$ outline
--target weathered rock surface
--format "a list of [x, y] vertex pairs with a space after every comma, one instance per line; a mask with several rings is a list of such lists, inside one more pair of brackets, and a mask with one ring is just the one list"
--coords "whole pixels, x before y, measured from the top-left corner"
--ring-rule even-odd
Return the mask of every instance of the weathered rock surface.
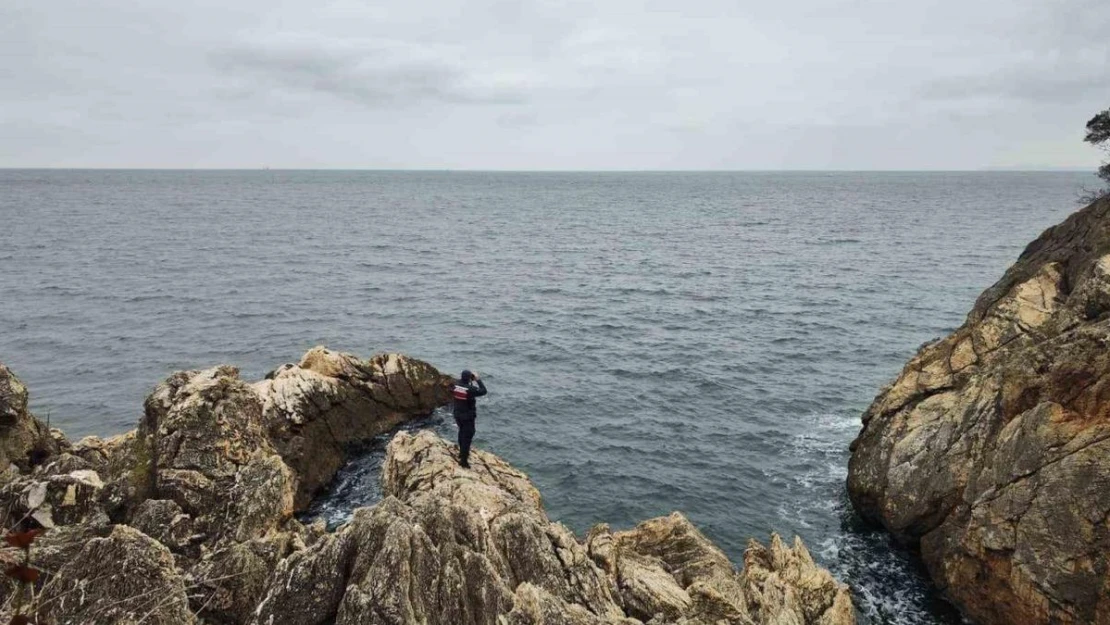
[[[149, 395], [138, 430], [106, 440], [90, 437], [18, 464], [0, 477], [0, 504], [25, 526], [50, 528], [33, 544], [33, 563], [43, 571], [35, 612], [41, 625], [89, 625], [100, 623], [187, 625], [309, 625], [370, 623], [384, 625], [847, 625], [855, 621], [848, 590], [813, 562], [799, 539], [789, 548], [774, 535], [769, 548], [752, 542], [742, 573], [684, 517], [677, 513], [619, 533], [600, 525], [582, 542], [567, 528], [546, 518], [540, 495], [527, 476], [490, 453], [474, 451], [471, 470], [460, 469], [454, 447], [429, 432], [397, 434], [388, 447], [382, 479], [386, 498], [376, 506], [356, 510], [350, 523], [329, 534], [322, 523], [304, 526], [293, 516], [343, 463], [348, 445], [373, 437], [448, 400], [446, 378], [424, 363], [393, 354], [365, 361], [316, 347], [297, 364], [282, 367], [257, 384], [245, 383], [232, 366], [172, 374]], [[4, 600], [16, 587], [0, 579], [0, 618], [8, 620]], [[0, 562], [15, 563], [22, 552], [0, 548]]]
[[53, 434], [48, 427], [32, 415], [27, 408], [28, 392], [25, 386], [4, 364], [0, 363], [0, 473], [24, 471], [59, 453], [67, 444], [63, 436]]
[[40, 621], [66, 623], [110, 623], [118, 625], [191, 625], [197, 621], [189, 607], [185, 581], [168, 549], [153, 539], [127, 526], [120, 525], [115, 527], [107, 537], [90, 539], [75, 557], [62, 566], [44, 587], [39, 604]]
[[317, 347], [306, 353], [298, 365], [286, 365], [270, 373], [266, 379], [253, 386], [263, 401], [263, 419], [269, 437], [287, 463], [298, 474], [300, 485], [296, 496], [298, 508], [307, 505], [313, 495], [330, 480], [346, 460], [346, 450], [351, 443], [368, 440], [390, 430], [416, 413], [423, 413], [449, 400], [448, 388], [451, 380], [426, 363], [397, 354], [380, 355], [362, 362], [353, 356]]
[[[145, 414], [136, 431], [105, 440], [90, 436], [71, 446], [59, 434], [52, 434], [26, 411], [26, 389], [4, 367], [0, 372], [5, 428], [0, 444], [13, 463], [0, 479], [0, 506], [7, 514], [8, 524], [49, 528], [35, 543], [35, 562], [51, 575], [48, 585], [82, 585], [87, 570], [67, 565], [82, 556], [89, 540], [125, 528], [171, 554], [171, 569], [189, 584], [191, 607], [209, 623], [246, 623], [278, 562], [314, 535], [292, 517], [342, 464], [347, 445], [377, 435], [407, 419], [428, 414], [446, 400], [447, 378], [425, 363], [394, 354], [365, 361], [316, 347], [297, 365], [285, 366], [270, 379], [254, 385], [241, 381], [234, 367], [175, 373], [158, 386], [145, 402]], [[85, 619], [91, 612], [66, 608], [51, 609], [49, 617], [63, 623], [105, 622]], [[290, 387], [277, 382], [297, 379], [310, 376], [313, 384]], [[129, 539], [118, 548], [125, 551], [141, 543]], [[297, 474], [298, 466], [306, 471], [307, 481]]]
[[476, 450], [471, 456], [472, 471], [459, 468], [453, 447], [429, 432], [396, 434], [389, 446], [382, 478], [387, 498], [374, 508], [358, 510], [350, 524], [281, 562], [254, 619], [256, 625], [381, 623], [385, 624], [434, 623], [468, 625], [540, 624], [685, 625], [786, 623], [832, 625], [856, 622], [848, 591], [814, 563], [799, 540], [791, 550], [774, 536], [770, 549], [754, 543], [745, 556], [746, 569], [740, 574], [721, 552], [680, 514], [646, 522], [632, 531], [613, 533], [604, 525], [594, 529], [583, 544], [567, 528], [546, 518], [539, 493], [525, 475], [492, 454]]
[[905, 541], [918, 546], [933, 578], [968, 616], [982, 624], [1110, 623], [1110, 342], [1110, 202], [1102, 201], [1079, 211], [1032, 242], [1003, 278], [980, 296], [965, 323], [950, 336], [922, 347], [894, 382], [880, 393], [863, 417], [864, 427], [852, 447], [848, 487], [855, 508]]
[[632, 530], [614, 534], [604, 525], [595, 527], [587, 540], [590, 555], [612, 578], [619, 591], [622, 604], [629, 613], [645, 621], [660, 617], [666, 622], [690, 623], [743, 622], [768, 623], [855, 623], [854, 611], [847, 588], [837, 583], [828, 571], [817, 566], [800, 539], [796, 538], [793, 547], [788, 547], [774, 534], [768, 547], [752, 540], [745, 554], [743, 571], [738, 575], [727, 557], [678, 512], [669, 516], [646, 521]]

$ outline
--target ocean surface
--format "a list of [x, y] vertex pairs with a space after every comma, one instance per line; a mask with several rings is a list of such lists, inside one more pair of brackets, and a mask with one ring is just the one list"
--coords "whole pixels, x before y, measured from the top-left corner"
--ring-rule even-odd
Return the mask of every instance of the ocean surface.
[[[818, 559], [852, 587], [865, 624], [959, 623], [959, 617], [932, 590], [915, 560], [855, 517], [844, 493], [848, 450], [866, 405], [922, 343], [958, 327], [979, 292], [997, 279], [1030, 239], [1077, 208], [1078, 193], [1095, 179], [1080, 173], [603, 173], [0, 171], [0, 356], [30, 387], [34, 411], [75, 438], [119, 433], [136, 425], [146, 394], [171, 371], [235, 363], [251, 381], [318, 344], [366, 356], [379, 351], [404, 351], [454, 373], [466, 366], [481, 372], [491, 391], [481, 402], [476, 446], [498, 453], [532, 475], [551, 515], [582, 534], [597, 521], [624, 528], [646, 518], [681, 509], [739, 563], [749, 537], [765, 540], [771, 531], [802, 536]], [[383, 440], [369, 443], [310, 512], [339, 524], [354, 507], [376, 501]], [[416, 425], [454, 436], [453, 421], [439, 413]]]

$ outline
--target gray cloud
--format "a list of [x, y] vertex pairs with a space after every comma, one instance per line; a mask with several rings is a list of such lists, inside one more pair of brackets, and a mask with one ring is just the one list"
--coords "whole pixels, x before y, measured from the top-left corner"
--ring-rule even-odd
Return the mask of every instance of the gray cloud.
[[[504, 104], [521, 103], [527, 98], [526, 85], [515, 77], [479, 73], [446, 51], [392, 41], [350, 40], [338, 41], [309, 37], [290, 37], [282, 40], [251, 44], [244, 44], [214, 53], [212, 59], [214, 66], [239, 77], [246, 77], [245, 84], [250, 85], [249, 75], [265, 79], [269, 86], [299, 92], [316, 92], [330, 95], [372, 108], [404, 106], [430, 102], [448, 104], [485, 103]], [[255, 93], [255, 86], [243, 86], [244, 90]]]
[[[925, 99], [964, 101], [975, 100], [992, 104], [997, 108], [1020, 106], [1055, 106], [1101, 98], [1110, 106], [1110, 44], [1106, 34], [1110, 28], [1110, 5], [1100, 0], [1071, 0], [1064, 2], [1014, 5], [1012, 14], [1004, 14], [992, 27], [996, 30], [990, 40], [1009, 44], [990, 49], [965, 42], [955, 49], [958, 53], [953, 60], [963, 61], [947, 73], [924, 84], [919, 93]], [[963, 53], [969, 47], [979, 50], [978, 56]]]
[[1016, 68], [1001, 68], [981, 73], [947, 77], [933, 81], [924, 86], [920, 93], [923, 99], [949, 101], [982, 100], [991, 102], [996, 109], [1011, 107], [1017, 102], [1027, 105], [1053, 105], [1085, 100], [1093, 89], [1097, 91], [1100, 82], [1110, 78], [1110, 61], [1091, 67], [1082, 67], [1062, 74], [1046, 63], [1038, 67]]
[[1095, 111], [1110, 105], [1110, 5], [1102, 0], [924, 0], [912, 3], [847, 0], [794, 0], [788, 3], [747, 0], [539, 0], [403, 1], [319, 0], [196, 0], [172, 5], [114, 0], [6, 0], [0, 11], [0, 166], [279, 167], [387, 167], [575, 169], [974, 168], [1002, 166], [1094, 166], [1100, 155], [1080, 141], [1083, 123]]

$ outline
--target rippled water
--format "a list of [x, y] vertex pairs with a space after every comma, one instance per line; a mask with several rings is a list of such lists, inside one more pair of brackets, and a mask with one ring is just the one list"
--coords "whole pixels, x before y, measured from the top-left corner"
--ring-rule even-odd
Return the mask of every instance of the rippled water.
[[[780, 173], [536, 174], [480, 173], [0, 171], [0, 357], [30, 385], [34, 409], [74, 435], [119, 433], [137, 423], [145, 393], [172, 370], [233, 363], [251, 380], [318, 343], [364, 355], [383, 350], [405, 351], [453, 372], [467, 366], [483, 373], [492, 393], [481, 402], [477, 446], [494, 451], [528, 472], [540, 487], [551, 515], [580, 532], [602, 520], [619, 526], [682, 509], [738, 562], [748, 538], [772, 531], [802, 535], [819, 559], [852, 585], [869, 623], [955, 623], [958, 619], [929, 589], [912, 559], [854, 518], [844, 492], [848, 447], [864, 408], [921, 343], [958, 326], [978, 293], [996, 279], [1030, 239], [1071, 211], [1089, 175], [1060, 173]], [[346, 470], [315, 511], [337, 521], [354, 505], [376, 500], [380, 440]], [[453, 436], [452, 421], [437, 414], [419, 425]]]

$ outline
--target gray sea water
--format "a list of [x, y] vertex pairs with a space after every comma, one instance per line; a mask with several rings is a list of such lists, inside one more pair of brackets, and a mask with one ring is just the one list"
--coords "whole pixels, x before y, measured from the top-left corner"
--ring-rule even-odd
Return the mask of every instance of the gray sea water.
[[[75, 437], [118, 433], [135, 426], [152, 385], [174, 370], [235, 363], [250, 380], [320, 344], [366, 356], [379, 351], [404, 351], [452, 372], [467, 367], [481, 371], [492, 392], [481, 403], [476, 446], [499, 453], [534, 477], [551, 515], [581, 533], [598, 521], [626, 528], [643, 519], [681, 509], [738, 562], [749, 537], [801, 534], [819, 560], [852, 586], [865, 623], [958, 623], [958, 617], [931, 589], [913, 558], [855, 519], [844, 493], [848, 449], [865, 406], [921, 344], [958, 326], [979, 292], [999, 277], [1028, 241], [1072, 211], [1090, 175], [1069, 173], [563, 173], [14, 171], [0, 171], [0, 356], [31, 388], [33, 409]], [[349, 466], [312, 512], [339, 523], [354, 506], [375, 502], [382, 441], [377, 441]], [[439, 413], [419, 424], [453, 437], [452, 421]]]

